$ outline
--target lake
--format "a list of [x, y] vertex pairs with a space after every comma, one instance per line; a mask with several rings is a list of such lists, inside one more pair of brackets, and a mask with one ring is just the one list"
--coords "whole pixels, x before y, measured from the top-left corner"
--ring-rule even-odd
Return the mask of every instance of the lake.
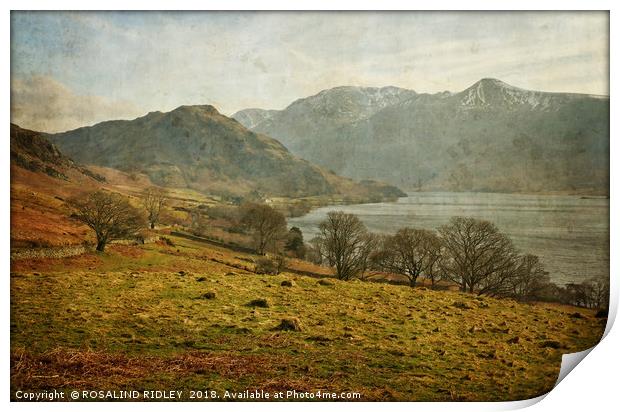
[[609, 198], [582, 198], [578, 196], [475, 193], [415, 192], [392, 203], [381, 203], [331, 206], [316, 209], [301, 217], [288, 219], [289, 225], [300, 227], [307, 242], [318, 233], [318, 225], [330, 211], [341, 211], [357, 215], [371, 231], [379, 233], [392, 233], [402, 227], [408, 226], [417, 228], [434, 229], [448, 222], [452, 216], [463, 216], [489, 220], [496, 224], [500, 230], [508, 235], [520, 251], [539, 255], [552, 280], [559, 284], [580, 281], [596, 275], [609, 275]]

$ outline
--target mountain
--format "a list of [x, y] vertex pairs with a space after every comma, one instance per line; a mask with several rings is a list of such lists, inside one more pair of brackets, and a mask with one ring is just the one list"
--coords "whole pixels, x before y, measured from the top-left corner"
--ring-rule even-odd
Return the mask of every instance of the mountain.
[[349, 179], [342, 178], [292, 154], [278, 141], [265, 135], [248, 130], [238, 122], [221, 114], [212, 105], [182, 106], [168, 113], [152, 112], [138, 119], [109, 121], [50, 136], [63, 152], [82, 163], [108, 167], [127, 172], [145, 172], [154, 184], [163, 186], [189, 188], [205, 192], [240, 195], [256, 192], [273, 196], [301, 197], [339, 194], [366, 197], [378, 196], [382, 198], [382, 193], [403, 194], [398, 189], [379, 183], [371, 185], [356, 183]]
[[500, 80], [496, 79], [487, 78], [481, 80], [462, 92], [457, 94], [455, 98], [460, 104], [462, 108], [485, 108], [489, 109], [502, 107], [508, 109], [554, 110], [558, 104], [567, 103], [570, 98], [578, 98], [582, 95], [574, 94], [566, 94], [531, 91], [512, 86]]
[[252, 108], [250, 109], [246, 109], [242, 111], [235, 114], [233, 118], [238, 121], [247, 128], [251, 128], [266, 120], [270, 119], [270, 118], [279, 111], [275, 110], [268, 110], [257, 108]]
[[[343, 86], [323, 91], [313, 96], [295, 101], [283, 111], [272, 110], [248, 109], [237, 112], [232, 117], [247, 127], [254, 130], [269, 131], [269, 136], [280, 136], [282, 142], [295, 153], [306, 153], [311, 151], [306, 148], [312, 145], [312, 139], [328, 135], [337, 135], [340, 127], [365, 119], [382, 109], [407, 100], [412, 97], [416, 96], [416, 92], [391, 86], [380, 88]], [[321, 164], [333, 166], [332, 162], [327, 161]], [[328, 150], [324, 150], [323, 156], [329, 156]], [[315, 156], [322, 161], [322, 155]]]
[[70, 179], [69, 175], [77, 173], [99, 181], [105, 181], [103, 177], [85, 168], [74, 163], [72, 159], [62, 154], [55, 145], [50, 142], [42, 133], [30, 130], [24, 129], [14, 124], [10, 124], [10, 156], [12, 164], [35, 173], [39, 172], [55, 178], [66, 180]]
[[[397, 88], [376, 89], [345, 87], [326, 90], [314, 96], [297, 100], [289, 106], [252, 126], [252, 130], [270, 135], [279, 140], [294, 153], [343, 175], [358, 179], [379, 179], [406, 189], [467, 191], [532, 192], [562, 191], [586, 193], [609, 193], [609, 98], [582, 94], [554, 93], [524, 90], [495, 79], [483, 79], [460, 93], [425, 94]], [[243, 122], [243, 111], [233, 115]], [[379, 93], [389, 89], [392, 93]]]

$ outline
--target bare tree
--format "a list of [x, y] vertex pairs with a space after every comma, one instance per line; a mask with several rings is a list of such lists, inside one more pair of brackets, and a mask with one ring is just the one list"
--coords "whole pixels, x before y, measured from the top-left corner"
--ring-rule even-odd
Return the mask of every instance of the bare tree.
[[516, 265], [516, 252], [510, 239], [499, 231], [493, 223], [472, 218], [454, 217], [450, 222], [439, 229], [446, 253], [446, 258], [443, 262], [443, 270], [447, 278], [459, 284], [462, 291], [475, 292], [488, 295], [499, 296], [509, 293], [510, 282], [515, 275]]
[[241, 224], [252, 232], [256, 251], [260, 254], [264, 254], [268, 248], [274, 253], [278, 253], [278, 241], [283, 240], [286, 234], [286, 220], [283, 214], [268, 205], [253, 203], [247, 203], [241, 207]]
[[349, 280], [363, 273], [369, 266], [369, 257], [376, 244], [376, 237], [368, 233], [365, 226], [356, 215], [339, 212], [329, 212], [327, 217], [319, 226], [320, 233], [316, 239], [325, 260], [335, 269], [337, 277], [342, 280]]
[[592, 278], [588, 281], [591, 285], [592, 289], [592, 296], [591, 300], [594, 307], [598, 308], [609, 309], [610, 291], [610, 276], [597, 276]]
[[549, 273], [545, 271], [539, 257], [531, 254], [527, 254], [518, 258], [516, 272], [512, 284], [512, 293], [515, 298], [521, 300], [533, 300], [539, 298], [547, 286], [550, 280]]
[[69, 200], [69, 204], [76, 211], [72, 216], [76, 219], [84, 223], [94, 231], [97, 239], [97, 251], [104, 251], [106, 245], [110, 240], [126, 238], [131, 235], [144, 226], [145, 221], [143, 215], [136, 208], [131, 205], [127, 199], [119, 194], [101, 191], [97, 191], [75, 198]]
[[443, 243], [440, 237], [434, 232], [430, 232], [430, 236], [426, 236], [422, 244], [422, 247], [424, 251], [424, 271], [423, 275], [429, 280], [431, 281], [431, 288], [433, 289], [436, 287], [436, 283], [443, 277], [441, 269], [441, 265], [444, 253]]
[[576, 289], [579, 291], [576, 295], [576, 301], [578, 305], [593, 308], [608, 308], [609, 304], [609, 277], [601, 276], [596, 276], [582, 282]]
[[157, 187], [150, 187], [145, 189], [143, 193], [143, 205], [146, 210], [147, 214], [147, 219], [150, 225], [151, 230], [155, 228], [156, 223], [158, 223], [160, 214], [167, 198], [166, 192], [162, 189]]
[[565, 303], [577, 306], [587, 306], [587, 294], [584, 287], [583, 283], [567, 283], [564, 289], [562, 298]]
[[479, 282], [473, 291], [477, 292], [480, 295], [486, 295], [496, 297], [513, 297], [513, 290], [512, 285], [518, 281], [518, 256], [516, 252], [508, 253], [504, 256], [500, 256], [501, 252], [494, 258], [495, 261], [488, 264], [488, 269], [483, 270], [484, 276], [480, 278]]
[[397, 231], [394, 235], [385, 237], [383, 243], [381, 252], [376, 255], [374, 260], [386, 271], [403, 275], [408, 279], [411, 287], [415, 287], [418, 277], [430, 267], [432, 279], [435, 279], [436, 269], [435, 267], [440, 255], [440, 241], [438, 237], [434, 232], [423, 229], [404, 228]]
[[[381, 236], [371, 232], [367, 232], [362, 238], [362, 242], [359, 249], [360, 253], [360, 269], [358, 277], [363, 278], [367, 272], [372, 269], [372, 258], [377, 252], [379, 248]], [[371, 273], [369, 277], [373, 276]]]
[[324, 263], [324, 259], [325, 255], [323, 248], [323, 243], [319, 237], [313, 237], [309, 242], [306, 248], [307, 250], [306, 259], [313, 263], [321, 265]]

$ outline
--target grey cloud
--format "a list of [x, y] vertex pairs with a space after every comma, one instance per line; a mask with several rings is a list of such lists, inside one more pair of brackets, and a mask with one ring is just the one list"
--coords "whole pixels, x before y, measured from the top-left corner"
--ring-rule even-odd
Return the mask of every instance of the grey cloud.
[[116, 101], [92, 95], [79, 95], [52, 78], [45, 76], [35, 76], [31, 77], [11, 79], [11, 122], [28, 129], [47, 132], [56, 132], [68, 130], [106, 120], [137, 117], [143, 113], [134, 105], [128, 102]]

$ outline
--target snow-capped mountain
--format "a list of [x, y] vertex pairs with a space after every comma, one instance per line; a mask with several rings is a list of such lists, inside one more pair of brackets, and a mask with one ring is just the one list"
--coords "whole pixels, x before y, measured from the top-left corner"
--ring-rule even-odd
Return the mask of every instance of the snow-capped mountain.
[[[259, 112], [260, 109], [246, 109], [235, 113], [232, 117], [249, 128], [258, 128], [263, 127], [267, 124], [276, 124], [283, 121], [291, 121], [285, 118], [297, 116], [303, 118], [309, 115], [321, 117], [324, 122], [336, 123], [349, 123], [364, 119], [384, 108], [399, 103], [416, 96], [414, 91], [391, 86], [379, 88], [367, 87], [342, 86], [322, 91], [315, 95], [297, 100], [281, 111], [272, 110]], [[300, 121], [304, 119], [296, 119]]]
[[246, 127], [251, 129], [259, 124], [263, 121], [272, 118], [275, 114], [279, 112], [278, 110], [269, 110], [257, 108], [253, 108], [247, 109], [238, 112], [232, 117]]
[[352, 122], [367, 118], [381, 109], [399, 103], [416, 95], [414, 91], [391, 86], [379, 88], [344, 86], [322, 91], [313, 96], [293, 102], [285, 111], [308, 111], [328, 117], [335, 120], [346, 122]]
[[531, 109], [542, 110], [554, 110], [559, 108], [558, 104], [558, 100], [565, 101], [572, 98], [579, 98], [581, 95], [576, 95], [525, 90], [508, 84], [497, 79], [487, 78], [480, 81], [458, 94], [461, 105], [466, 108], [496, 107], [501, 106], [507, 108], [520, 108], [527, 107]]
[[[405, 188], [496, 191], [546, 191], [607, 192], [609, 179], [608, 167], [609, 151], [609, 97], [569, 93], [553, 93], [521, 89], [496, 79], [482, 79], [461, 92], [427, 94], [394, 87], [377, 88], [337, 87], [294, 102], [286, 108], [255, 124], [252, 129], [278, 139], [295, 154], [350, 177], [380, 179]], [[233, 116], [243, 123], [243, 111]]]

